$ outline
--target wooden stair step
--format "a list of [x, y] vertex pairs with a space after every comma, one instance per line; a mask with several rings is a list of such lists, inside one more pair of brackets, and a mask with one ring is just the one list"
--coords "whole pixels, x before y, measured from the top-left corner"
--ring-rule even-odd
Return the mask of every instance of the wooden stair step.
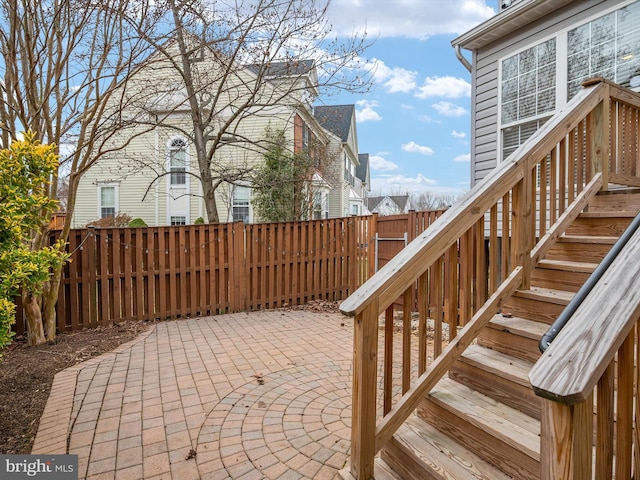
[[532, 271], [531, 280], [531, 284], [540, 287], [555, 289], [561, 289], [573, 292], [577, 292], [582, 286], [593, 272], [599, 264], [585, 261], [577, 261], [565, 259], [551, 259], [547, 258], [539, 261], [535, 268]]
[[566, 260], [543, 259], [539, 261], [537, 267], [552, 270], [591, 274], [599, 264], [596, 263], [586, 262], [582, 262]]
[[478, 337], [477, 344], [533, 363], [538, 360], [541, 354], [539, 350], [538, 345], [540, 339], [548, 329], [549, 325], [531, 320], [513, 316], [506, 317], [501, 314], [496, 314], [486, 328], [482, 330]]
[[541, 399], [535, 395], [530, 385], [528, 375], [533, 365], [532, 361], [518, 358], [478, 344], [469, 346], [449, 371], [449, 377], [454, 380], [512, 408], [516, 409], [536, 419], [540, 418]]
[[550, 303], [566, 306], [570, 302], [574, 295], [574, 293], [561, 290], [552, 289], [540, 287], [531, 287], [530, 289], [522, 290], [517, 290], [514, 295], [515, 296], [521, 298], [525, 298]]
[[528, 375], [533, 366], [533, 363], [520, 359], [518, 359], [504, 353], [477, 345], [470, 345], [460, 358], [461, 362], [478, 367], [492, 374], [509, 380], [513, 382], [526, 387], [530, 387], [530, 384]]
[[600, 263], [605, 256], [619, 237], [617, 236], [608, 236], [568, 235], [563, 235], [559, 239], [550, 249], [546, 255], [546, 259], [553, 260], [560, 260], [591, 263]]
[[633, 212], [621, 212], [624, 214], [619, 214], [619, 212], [585, 212], [580, 214], [572, 224], [567, 229], [565, 234], [586, 236], [590, 235], [597, 236], [620, 236], [627, 228], [635, 216]]
[[544, 334], [548, 328], [548, 325], [527, 319], [499, 314], [494, 316], [489, 325], [491, 328], [506, 331], [524, 337], [538, 341]]
[[401, 474], [403, 478], [418, 480], [426, 479], [433, 480], [467, 479], [486, 480], [508, 480], [512, 478], [476, 455], [457, 442], [417, 417], [412, 416], [401, 426], [387, 446], [382, 450], [381, 455], [384, 460]]
[[539, 472], [540, 450], [540, 426], [539, 421], [530, 417], [525, 414], [450, 379], [443, 378], [421, 404], [417, 411], [419, 416], [442, 432], [451, 437], [484, 460], [497, 465], [507, 474], [519, 479], [537, 479]]
[[596, 235], [576, 235], [566, 234], [559, 237], [558, 242], [561, 243], [569, 243], [592, 244], [598, 244], [613, 245], [617, 241], [617, 237]]
[[518, 290], [508, 299], [504, 303], [502, 308], [503, 312], [514, 316], [542, 322], [549, 324], [553, 323], [558, 316], [574, 296], [575, 292], [554, 289], [541, 287], [532, 286], [527, 290]]
[[[384, 460], [379, 457], [376, 457], [374, 465], [374, 476], [376, 480], [403, 480], [403, 478], [394, 471]], [[338, 472], [338, 476], [344, 480], [357, 480], [353, 476], [350, 471], [350, 466], [347, 462], [347, 466]]]
[[624, 210], [618, 210], [614, 211], [589, 211], [581, 212], [578, 218], [633, 218], [637, 215], [638, 211]]

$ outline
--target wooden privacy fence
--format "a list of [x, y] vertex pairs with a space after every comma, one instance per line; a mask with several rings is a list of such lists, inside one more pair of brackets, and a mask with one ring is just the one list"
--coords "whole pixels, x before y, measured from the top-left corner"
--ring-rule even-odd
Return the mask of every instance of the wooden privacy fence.
[[[405, 231], [410, 241], [432, 224], [444, 211], [412, 212], [403, 215], [356, 217], [285, 223], [257, 224], [240, 223], [136, 228], [89, 228], [72, 230], [68, 240], [68, 251], [72, 253], [71, 260], [64, 268], [57, 306], [58, 331], [68, 331], [131, 320], [173, 319], [304, 304], [312, 299], [343, 300], [373, 274], [375, 265], [374, 246], [376, 234], [382, 237]], [[383, 254], [386, 261], [400, 251], [404, 244], [386, 245]], [[18, 298], [16, 333], [23, 333], [26, 328]], [[447, 272], [455, 272], [466, 260], [460, 257]]]
[[[180, 318], [302, 304], [315, 299], [338, 300], [345, 298], [368, 277], [367, 239], [372, 217], [350, 217], [302, 222], [246, 225], [242, 223], [138, 228], [89, 228], [72, 230], [67, 244], [72, 260], [65, 266], [57, 306], [58, 331], [74, 330], [128, 320], [150, 320]], [[16, 332], [21, 333], [26, 329], [19, 304]]]
[[412, 241], [447, 210], [430, 210], [428, 211], [411, 211], [406, 214], [383, 216], [374, 215], [372, 228], [374, 237], [370, 241], [376, 241], [377, 245], [372, 246], [375, 252], [375, 261], [379, 269], [404, 248], [406, 244]]

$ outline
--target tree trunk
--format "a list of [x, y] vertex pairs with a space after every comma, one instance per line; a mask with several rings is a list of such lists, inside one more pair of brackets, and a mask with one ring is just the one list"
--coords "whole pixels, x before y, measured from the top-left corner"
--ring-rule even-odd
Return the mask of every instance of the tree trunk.
[[203, 190], [203, 195], [208, 219], [208, 223], [219, 223], [219, 215], [215, 195], [216, 185], [215, 185], [210, 171], [206, 168], [201, 168], [201, 182]]
[[46, 342], [46, 339], [44, 333], [41, 310], [36, 297], [26, 290], [23, 290], [22, 297], [23, 307], [27, 321], [28, 333], [28, 343], [30, 346], [34, 346], [42, 344]]
[[51, 279], [48, 286], [45, 290], [42, 296], [42, 301], [43, 305], [42, 309], [44, 316], [45, 324], [46, 338], [49, 342], [56, 338], [57, 320], [56, 306], [58, 298], [58, 294], [61, 281], [62, 271], [63, 267], [62, 266], [53, 270]]

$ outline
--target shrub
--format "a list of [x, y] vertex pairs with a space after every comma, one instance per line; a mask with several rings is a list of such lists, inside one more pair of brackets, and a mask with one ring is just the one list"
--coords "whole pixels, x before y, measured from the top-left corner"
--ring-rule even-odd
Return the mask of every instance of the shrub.
[[203, 217], [198, 217], [194, 222], [195, 225], [200, 225], [205, 224]]
[[108, 228], [125, 227], [129, 225], [132, 220], [131, 216], [125, 213], [119, 213], [113, 217], [106, 217], [89, 222], [86, 226], [89, 227]]
[[144, 220], [140, 218], [135, 218], [128, 223], [128, 227], [135, 228], [148, 227], [148, 226]]

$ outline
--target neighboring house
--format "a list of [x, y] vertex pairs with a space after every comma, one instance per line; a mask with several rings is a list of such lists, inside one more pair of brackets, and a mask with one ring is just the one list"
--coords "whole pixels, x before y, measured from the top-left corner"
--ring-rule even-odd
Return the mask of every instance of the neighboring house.
[[359, 164], [356, 168], [356, 174], [354, 190], [354, 195], [350, 200], [351, 205], [350, 210], [352, 215], [366, 215], [370, 214], [368, 207], [368, 195], [371, 188], [369, 158], [369, 153], [358, 154]]
[[327, 174], [327, 180], [333, 184], [329, 199], [329, 217], [337, 217], [366, 214], [364, 207], [364, 201], [370, 188], [368, 176], [368, 154], [364, 181], [358, 177], [356, 171], [360, 164], [360, 156], [358, 149], [355, 109], [355, 105], [340, 105], [336, 106], [315, 106], [314, 115], [321, 126], [334, 135], [334, 139], [330, 141], [329, 146], [330, 153], [336, 160], [331, 174]]
[[[122, 213], [141, 218], [150, 226], [191, 224], [199, 217], [207, 218], [200, 182], [190, 171], [198, 172], [193, 149], [187, 134], [179, 134], [179, 128], [188, 133], [192, 130], [188, 97], [174, 69], [154, 63], [152, 69], [143, 65], [130, 76], [124, 96], [127, 100], [123, 113], [124, 118], [143, 118], [139, 125], [112, 142], [126, 144], [125, 148], [103, 158], [84, 174], [79, 186], [73, 222], [73, 227], [81, 227], [93, 220]], [[240, 148], [233, 144], [239, 140], [257, 142], [263, 139], [267, 128], [273, 131], [282, 129], [292, 152], [301, 152], [312, 144], [325, 152], [341, 148], [342, 141], [321, 126], [314, 116], [312, 105], [318, 95], [316, 71], [312, 61], [298, 61], [291, 64], [271, 64], [266, 71], [267, 84], [256, 102], [257, 106], [238, 118], [225, 145], [216, 154], [214, 161], [231, 169], [248, 169], [264, 160], [261, 152], [254, 148]], [[325, 173], [342, 168], [343, 158], [327, 154], [324, 163], [318, 162], [307, 187], [313, 190], [309, 218], [323, 218], [345, 215], [343, 199], [332, 193], [343, 188], [344, 181], [337, 182]], [[223, 184], [216, 191], [220, 221], [256, 221], [251, 203], [251, 187], [247, 180]], [[233, 109], [236, 99], [242, 99], [242, 87], [256, 81], [256, 66], [245, 66], [234, 73], [237, 84], [225, 87], [229, 95], [226, 111]], [[352, 154], [358, 159], [354, 120], [348, 140], [349, 162]], [[207, 49], [198, 60], [201, 65], [214, 69], [216, 55]], [[222, 110], [220, 116], [222, 122], [228, 114]]]
[[380, 215], [391, 215], [407, 213], [408, 211], [409, 199], [409, 195], [398, 195], [394, 196], [381, 196], [369, 197], [367, 208], [372, 213], [377, 213]]
[[[573, 97], [587, 78], [601, 76], [633, 89], [640, 89], [640, 1], [636, 0], [502, 0], [499, 13], [475, 28], [453, 40], [452, 44], [461, 60], [472, 73], [471, 180], [472, 186], [509, 155]], [[471, 63], [461, 54], [460, 49], [472, 51]]]

